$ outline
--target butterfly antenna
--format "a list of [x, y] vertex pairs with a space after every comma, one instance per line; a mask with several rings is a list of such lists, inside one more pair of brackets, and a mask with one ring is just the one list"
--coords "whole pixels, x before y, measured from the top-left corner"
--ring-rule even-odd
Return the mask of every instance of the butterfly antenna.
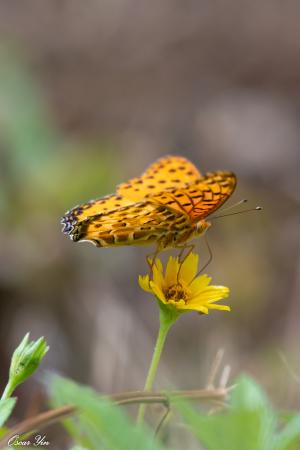
[[224, 217], [232, 216], [235, 215], [249, 212], [254, 211], [264, 210], [263, 209], [261, 206], [257, 206], [257, 207], [244, 210], [243, 210], [236, 212], [227, 214], [223, 214], [209, 218], [209, 220], [212, 220]]
[[248, 202], [248, 199], [241, 199], [241, 200], [235, 203], [234, 204], [227, 207], [223, 209], [222, 208], [222, 212], [229, 210], [236, 207], [240, 205]]

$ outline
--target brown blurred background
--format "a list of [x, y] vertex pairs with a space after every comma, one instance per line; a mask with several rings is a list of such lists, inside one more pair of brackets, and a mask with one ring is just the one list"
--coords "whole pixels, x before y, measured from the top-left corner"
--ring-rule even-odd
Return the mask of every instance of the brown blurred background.
[[[202, 387], [211, 361], [218, 348], [223, 347], [234, 375], [247, 370], [265, 386], [276, 404], [283, 408], [300, 408], [299, 386], [290, 372], [300, 373], [299, 336], [300, 298], [299, 194], [300, 130], [300, 4], [292, 1], [257, 0], [136, 2], [132, 0], [98, 1], [65, 0], [48, 2], [7, 0], [0, 3], [0, 255], [0, 386], [4, 386], [12, 350], [28, 330], [34, 338], [44, 335], [51, 347], [43, 368], [54, 370], [106, 392], [142, 388], [158, 325], [158, 311], [153, 299], [137, 287], [137, 275], [147, 271], [145, 256], [148, 250], [135, 247], [100, 249], [86, 243], [75, 244], [62, 234], [59, 220], [65, 211], [78, 203], [112, 192], [116, 184], [140, 173], [157, 158], [166, 154], [178, 154], [190, 158], [201, 171], [221, 169], [233, 170], [240, 181], [231, 202], [247, 197], [250, 205], [263, 205], [264, 211], [225, 218], [215, 222], [208, 235], [214, 258], [207, 270], [216, 283], [230, 285], [232, 313], [213, 313], [209, 316], [185, 315], [170, 332], [157, 381], [157, 388], [172, 384], [182, 388]], [[32, 403], [38, 389], [36, 383], [28, 381], [20, 391], [19, 419]], [[198, 247], [202, 260], [206, 259], [205, 245], [199, 240]]]

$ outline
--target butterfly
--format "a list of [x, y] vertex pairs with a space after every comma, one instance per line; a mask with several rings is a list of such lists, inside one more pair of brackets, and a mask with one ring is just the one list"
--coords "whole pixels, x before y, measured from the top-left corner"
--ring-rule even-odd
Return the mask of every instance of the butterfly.
[[180, 247], [193, 238], [204, 233], [211, 224], [205, 219], [225, 202], [232, 194], [236, 185], [236, 176], [231, 172], [221, 171], [209, 172], [203, 177], [193, 164], [185, 158], [177, 156], [166, 156], [156, 161], [140, 176], [118, 186], [115, 193], [86, 203], [75, 207], [66, 213], [62, 220], [64, 233], [69, 235], [73, 241], [87, 240], [100, 247], [127, 245], [144, 245], [157, 243], [157, 252], [170, 247]]

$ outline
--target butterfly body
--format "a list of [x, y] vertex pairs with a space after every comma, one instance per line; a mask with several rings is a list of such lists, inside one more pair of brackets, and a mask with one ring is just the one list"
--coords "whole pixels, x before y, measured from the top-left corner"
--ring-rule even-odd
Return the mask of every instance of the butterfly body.
[[204, 219], [225, 202], [233, 192], [236, 184], [236, 179], [234, 173], [217, 171], [202, 177], [194, 165], [184, 158], [170, 156], [159, 160], [155, 163], [141, 176], [119, 186], [116, 193], [76, 207], [67, 213], [62, 220], [64, 231], [74, 241], [88, 240], [100, 247], [131, 245], [145, 245], [156, 243], [160, 251], [166, 248], [180, 246], [194, 237], [203, 234], [211, 224]]
[[[101, 215], [97, 216], [88, 217], [77, 226], [75, 231], [71, 236], [73, 241], [86, 240], [86, 236], [90, 236], [90, 240], [98, 247], [133, 245], [147, 245], [156, 242], [160, 250], [170, 247], [175, 247], [189, 240], [193, 237], [204, 233], [210, 225], [208, 221], [203, 220], [191, 224], [187, 217], [181, 215], [167, 208], [163, 207], [155, 212], [156, 218], [148, 218], [147, 214], [152, 212], [152, 203], [148, 202], [149, 212], [147, 207], [147, 203], [141, 202], [132, 207], [125, 207], [114, 212], [108, 213], [105, 217], [105, 222]], [[134, 217], [139, 217], [139, 224], [133, 223]]]

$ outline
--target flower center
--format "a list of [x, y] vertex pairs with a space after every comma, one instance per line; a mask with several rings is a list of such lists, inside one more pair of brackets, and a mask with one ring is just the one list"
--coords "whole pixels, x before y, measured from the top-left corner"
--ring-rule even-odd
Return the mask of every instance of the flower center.
[[176, 284], [175, 284], [167, 288], [167, 290], [165, 294], [166, 298], [166, 300], [172, 300], [176, 302], [177, 301], [184, 300], [185, 304], [188, 296], [188, 294], [187, 292], [180, 283]]

